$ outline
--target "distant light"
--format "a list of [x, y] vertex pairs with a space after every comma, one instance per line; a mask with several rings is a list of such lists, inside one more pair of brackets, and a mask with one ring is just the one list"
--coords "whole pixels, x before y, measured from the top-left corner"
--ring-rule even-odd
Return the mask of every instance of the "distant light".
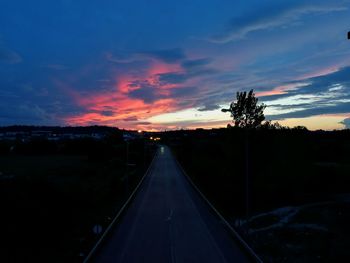
[[150, 140], [153, 140], [153, 137], [150, 137]]
[[142, 130], [138, 130], [138, 133], [142, 133]]

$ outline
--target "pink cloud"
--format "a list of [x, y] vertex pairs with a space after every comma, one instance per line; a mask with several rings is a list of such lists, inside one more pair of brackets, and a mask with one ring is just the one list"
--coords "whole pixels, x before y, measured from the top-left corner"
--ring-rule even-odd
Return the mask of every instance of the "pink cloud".
[[[180, 109], [176, 100], [167, 96], [171, 89], [181, 88], [181, 85], [169, 84], [160, 84], [159, 79], [159, 74], [174, 72], [178, 72], [182, 70], [180, 64], [176, 63], [169, 64], [161, 61], [153, 60], [148, 68], [137, 74], [133, 72], [127, 72], [121, 75], [114, 77], [114, 89], [106, 91], [94, 91], [87, 94], [76, 91], [69, 85], [65, 84], [61, 81], [56, 81], [56, 86], [71, 97], [75, 103], [84, 109], [86, 113], [72, 115], [64, 118], [64, 122], [68, 125], [86, 125], [97, 124], [117, 126], [123, 128], [159, 129], [160, 127], [156, 125], [152, 126], [148, 123], [140, 121], [124, 121], [137, 117], [138, 120], [144, 120], [155, 115], [173, 111]], [[152, 103], [148, 103], [141, 99], [130, 96], [131, 92], [142, 88], [139, 83], [146, 83], [155, 86], [156, 98]], [[112, 109], [111, 113], [107, 116], [102, 113], [107, 109]]]

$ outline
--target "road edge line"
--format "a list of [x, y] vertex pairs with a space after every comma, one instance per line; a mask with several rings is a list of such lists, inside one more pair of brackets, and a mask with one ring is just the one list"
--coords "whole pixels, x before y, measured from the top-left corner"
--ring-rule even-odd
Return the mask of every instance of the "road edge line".
[[154, 156], [148, 168], [144, 174], [140, 181], [123, 205], [119, 210], [117, 214], [96, 243], [95, 244], [83, 261], [83, 263], [88, 263], [93, 257], [97, 251], [100, 247], [102, 243], [110, 232], [112, 228], [113, 228], [116, 222], [120, 219], [121, 215], [125, 212], [126, 208], [130, 205], [130, 203], [135, 196], [137, 192], [145, 178], [150, 172], [151, 168], [152, 168], [155, 161], [155, 160], [159, 154], [159, 149], [157, 149], [157, 151]]
[[263, 263], [263, 262], [260, 258], [254, 251], [239, 234], [228, 222], [220, 213], [211, 203], [199, 189], [194, 183], [192, 180], [183, 168], [177, 159], [174, 154], [173, 154], [177, 164], [180, 169], [192, 186], [199, 194], [219, 218], [225, 225], [225, 226], [229, 231], [231, 235], [239, 241], [239, 242], [244, 248], [249, 255], [251, 257], [259, 263]]

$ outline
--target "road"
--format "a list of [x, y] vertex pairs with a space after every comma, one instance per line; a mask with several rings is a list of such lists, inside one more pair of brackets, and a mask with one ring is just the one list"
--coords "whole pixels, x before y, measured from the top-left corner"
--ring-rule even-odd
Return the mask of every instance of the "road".
[[230, 236], [219, 219], [215, 216], [186, 179], [168, 147], [162, 146], [154, 162], [150, 172], [144, 180], [138, 193], [118, 225], [113, 229], [108, 238], [97, 252], [94, 262], [143, 263], [154, 263], [158, 262], [165, 263], [192, 263], [251, 262], [238, 244]]

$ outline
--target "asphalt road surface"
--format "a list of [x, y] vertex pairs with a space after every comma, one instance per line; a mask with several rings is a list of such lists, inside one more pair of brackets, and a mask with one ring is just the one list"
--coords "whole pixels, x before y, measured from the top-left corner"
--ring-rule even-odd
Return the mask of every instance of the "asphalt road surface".
[[121, 221], [112, 231], [111, 235], [97, 252], [94, 262], [146, 263], [176, 263], [191, 263], [251, 262], [241, 248], [228, 233], [217, 217], [213, 215], [211, 211], [190, 184], [182, 173], [171, 152], [167, 147], [162, 145], [149, 173], [142, 184], [140, 189]]

